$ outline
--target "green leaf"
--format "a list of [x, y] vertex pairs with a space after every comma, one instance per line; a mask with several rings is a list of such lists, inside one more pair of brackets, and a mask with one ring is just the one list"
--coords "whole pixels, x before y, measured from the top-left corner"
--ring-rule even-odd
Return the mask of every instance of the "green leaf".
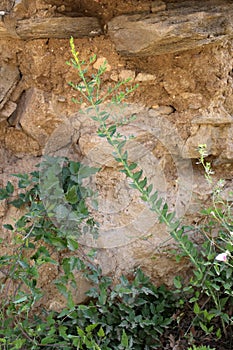
[[141, 181], [139, 183], [140, 188], [144, 189], [143, 188], [147, 185], [147, 178], [146, 177]]
[[65, 339], [69, 339], [66, 332], [68, 328], [68, 327], [61, 325], [59, 327], [59, 335]]
[[13, 231], [14, 229], [12, 225], [8, 224], [4, 224], [3, 226], [5, 229]]
[[162, 210], [162, 215], [166, 216], [168, 210], [168, 206], [167, 203], [165, 203]]
[[200, 324], [199, 322], [200, 326], [202, 329], [206, 334], [210, 334], [213, 330], [213, 326], [212, 326], [209, 328], [207, 328], [207, 327], [204, 323], [200, 322]]
[[194, 307], [193, 309], [195, 314], [198, 315], [199, 315], [201, 310], [200, 309], [199, 305], [195, 302]]
[[46, 337], [41, 340], [41, 344], [43, 345], [50, 344], [54, 343], [55, 341], [54, 337], [49, 336], [47, 337]]
[[10, 204], [17, 208], [21, 208], [25, 203], [21, 198], [17, 198], [19, 199], [14, 200], [9, 203]]
[[151, 195], [150, 200], [153, 204], [157, 199], [158, 197], [158, 193], [156, 190], [153, 195]]
[[9, 196], [6, 190], [2, 188], [0, 188], [0, 200], [3, 200], [9, 197]]
[[96, 59], [97, 58], [96, 54], [93, 54], [89, 59], [90, 64], [92, 64]]
[[129, 169], [130, 171], [134, 170], [137, 166], [137, 164], [136, 163], [132, 163], [129, 165]]
[[121, 153], [122, 149], [125, 145], [127, 141], [125, 140], [121, 141], [120, 141], [117, 146], [118, 151]]
[[146, 192], [147, 190], [147, 195], [148, 195], [152, 192], [153, 186], [153, 184], [151, 184], [147, 187]]
[[181, 278], [178, 276], [175, 277], [173, 283], [174, 281], [174, 285], [177, 289], [181, 289], [182, 287]]
[[156, 203], [157, 204], [155, 204], [157, 209], [160, 209], [162, 202], [163, 201], [162, 198], [159, 198]]
[[115, 134], [116, 130], [116, 125], [113, 125], [109, 127], [108, 130], [107, 130], [111, 137], [112, 136]]
[[73, 299], [72, 294], [71, 292], [68, 292], [67, 305], [67, 306], [69, 310], [73, 310], [75, 307], [75, 303]]
[[99, 331], [97, 333], [98, 337], [102, 338], [105, 337], [105, 333], [102, 327], [100, 327]]
[[133, 175], [133, 179], [136, 181], [138, 181], [142, 175], [143, 171], [141, 170], [139, 171], [134, 173]]
[[71, 204], [75, 204], [79, 201], [79, 197], [77, 193], [77, 188], [74, 184], [68, 191], [65, 195], [66, 200]]
[[28, 299], [27, 295], [25, 295], [20, 298], [13, 301], [14, 304], [18, 304], [23, 302], [27, 300]]
[[67, 247], [72, 251], [73, 251], [77, 250], [79, 246], [78, 242], [73, 239], [69, 238], [67, 238]]
[[97, 168], [86, 166], [81, 164], [80, 167], [78, 176], [79, 178], [79, 180], [81, 180], [97, 173], [100, 169], [101, 168]]
[[60, 293], [66, 297], [67, 299], [68, 293], [66, 286], [62, 283], [60, 282], [55, 282], [56, 286]]
[[121, 156], [123, 160], [123, 161], [127, 161], [128, 157], [128, 153], [126, 150], [122, 156]]
[[172, 213], [168, 213], [166, 217], [167, 220], [170, 224], [171, 222], [175, 216], [175, 212], [170, 212]]
[[[219, 327], [217, 331], [216, 330], [216, 335], [217, 339], [220, 339], [222, 337], [221, 330]], [[207, 350], [208, 350], [208, 349], [207, 348]], [[213, 348], [213, 350], [214, 350], [214, 349]]]
[[91, 324], [86, 327], [85, 330], [87, 333], [91, 333], [98, 325], [96, 322], [95, 324]]
[[66, 240], [63, 239], [65, 238], [54, 237], [50, 237], [47, 239], [49, 242], [49, 243], [58, 248], [62, 248], [63, 249], [67, 247]]
[[70, 161], [69, 167], [71, 174], [75, 175], [76, 174], [77, 174], [80, 168], [80, 163], [78, 162]]
[[79, 336], [83, 339], [85, 337], [85, 333], [81, 328], [77, 327], [77, 331]]
[[67, 207], [66, 209], [66, 206], [61, 204], [57, 206], [55, 210], [55, 215], [58, 220], [61, 220], [67, 218], [71, 210], [70, 208], [70, 211]]
[[6, 186], [6, 190], [8, 194], [12, 194], [14, 191], [14, 186], [10, 183], [12, 182], [8, 181]]
[[128, 348], [129, 344], [128, 337], [124, 329], [122, 334], [121, 341], [121, 345], [126, 348]]
[[13, 341], [12, 344], [13, 345], [14, 345], [13, 349], [15, 350], [22, 349], [22, 346], [26, 343], [26, 339], [17, 339]]

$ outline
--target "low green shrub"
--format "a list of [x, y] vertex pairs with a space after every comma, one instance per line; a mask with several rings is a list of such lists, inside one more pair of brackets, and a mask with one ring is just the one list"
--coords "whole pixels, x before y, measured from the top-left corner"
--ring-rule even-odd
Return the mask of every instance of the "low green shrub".
[[[73, 253], [79, 248], [77, 238], [86, 231], [91, 232], [95, 236], [98, 232], [98, 226], [91, 217], [84, 200], [93, 195], [90, 191], [82, 186], [82, 179], [94, 173], [98, 170], [64, 158], [49, 158], [45, 159], [39, 166], [39, 170], [26, 174], [14, 174], [18, 179], [18, 184], [16, 190], [10, 181], [0, 191], [0, 200], [7, 200], [8, 205], [21, 209], [22, 215], [12, 224], [5, 224], [4, 228], [8, 231], [11, 239], [10, 246], [4, 248], [11, 252], [0, 257], [0, 271], [3, 276], [1, 280], [0, 323], [0, 341], [6, 349], [20, 349], [24, 342], [34, 344], [35, 332], [30, 320], [33, 310], [38, 304], [43, 295], [43, 291], [38, 285], [41, 266], [49, 263], [58, 266], [61, 270], [61, 277], [54, 281], [57, 288], [67, 299], [68, 305], [73, 306], [71, 291], [67, 286], [77, 287], [73, 272], [76, 269], [81, 269], [85, 266], [82, 260], [74, 256], [67, 257], [60, 261], [57, 253], [62, 250]], [[5, 243], [2, 238], [2, 247]]]
[[[131, 281], [124, 276], [121, 277], [119, 285], [113, 286], [111, 279], [104, 277], [101, 278], [96, 286], [88, 291], [87, 295], [93, 300], [86, 305], [80, 305], [72, 312], [65, 315], [63, 311], [59, 318], [65, 318], [64, 325], [69, 328], [69, 332], [77, 327], [85, 328], [90, 324], [98, 324], [103, 331], [104, 337], [99, 345], [102, 350], [113, 349], [156, 349], [161, 345], [160, 338], [165, 330], [172, 321], [172, 316], [175, 309], [175, 300], [173, 294], [164, 287], [155, 287], [139, 268], [135, 273]], [[93, 334], [93, 338], [98, 344], [98, 331]]]
[[0, 332], [2, 336], [0, 340], [4, 345], [6, 349], [21, 349], [22, 345], [26, 349], [38, 349], [42, 347], [46, 349], [99, 349], [103, 350], [120, 349], [158, 349], [161, 344], [160, 339], [164, 331], [173, 321], [172, 315], [175, 309], [175, 300], [172, 292], [163, 287], [155, 287], [139, 268], [130, 281], [122, 275], [119, 285], [113, 286], [110, 278], [102, 276], [99, 269], [92, 268], [92, 273], [88, 273], [89, 279], [98, 283], [86, 293], [91, 300], [84, 305], [75, 306], [70, 304], [59, 313], [44, 311], [43, 315], [28, 318], [26, 314], [15, 312], [14, 319], [4, 321], [4, 328]]

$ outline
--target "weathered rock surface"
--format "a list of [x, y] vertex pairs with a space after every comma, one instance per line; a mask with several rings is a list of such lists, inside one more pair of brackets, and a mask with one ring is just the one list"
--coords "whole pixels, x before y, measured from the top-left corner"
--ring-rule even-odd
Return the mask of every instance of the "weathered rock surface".
[[[17, 67], [13, 65], [9, 65], [3, 64], [0, 68], [0, 111], [4, 106], [12, 92], [16, 86], [20, 78], [19, 71]], [[7, 112], [5, 112], [0, 113], [0, 120], [3, 119], [8, 116]], [[9, 104], [7, 108], [14, 109]]]
[[147, 14], [125, 15], [113, 18], [108, 24], [110, 37], [114, 41], [117, 51], [125, 55], [159, 55], [171, 52], [177, 52], [192, 49], [216, 42], [233, 36], [233, 5], [226, 1], [208, 1], [198, 2], [193, 1], [181, 3], [179, 8], [171, 9], [151, 14]]
[[44, 146], [49, 136], [58, 125], [61, 122], [62, 118], [57, 116], [53, 108], [52, 95], [50, 94], [35, 88], [29, 88], [22, 97], [20, 102], [18, 106], [16, 119], [21, 126], [24, 132], [31, 137], [42, 147]]
[[36, 156], [41, 155], [41, 151], [40, 146], [34, 139], [27, 135], [21, 130], [18, 130], [14, 128], [9, 128], [6, 135], [4, 140], [6, 148], [14, 154], [22, 158], [25, 154], [25, 152], [30, 155]]
[[8, 119], [16, 109], [17, 108], [17, 104], [9, 100], [9, 101], [6, 102], [3, 108], [0, 112], [0, 120]]
[[197, 149], [198, 145], [205, 143], [207, 147], [206, 152], [209, 155], [219, 156], [225, 159], [229, 159], [232, 157], [233, 141], [232, 135], [233, 127], [233, 117], [227, 113], [222, 109], [222, 113], [212, 110], [207, 112], [203, 115], [193, 118], [192, 122], [193, 126], [190, 131], [191, 131], [191, 135], [187, 140], [184, 147], [183, 152], [183, 156], [190, 158], [198, 158], [198, 153]]
[[93, 36], [101, 34], [101, 29], [98, 21], [96, 18], [86, 17], [71, 18], [67, 17], [56, 17], [58, 18], [32, 19], [22, 20], [17, 22], [16, 33], [20, 38], [25, 40], [29, 39], [50, 38], [69, 38], [72, 36], [76, 38], [87, 36]]

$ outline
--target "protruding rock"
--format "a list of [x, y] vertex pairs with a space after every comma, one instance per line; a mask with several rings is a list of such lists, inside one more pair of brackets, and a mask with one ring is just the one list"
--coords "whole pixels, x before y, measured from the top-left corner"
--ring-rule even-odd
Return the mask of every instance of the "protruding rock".
[[4, 104], [4, 108], [0, 111], [0, 121], [3, 120], [8, 119], [16, 109], [17, 105], [17, 104], [11, 101], [7, 101], [5, 105]]
[[135, 75], [136, 75], [135, 71], [126, 69], [122, 70], [119, 74], [119, 79], [122, 80], [129, 79], [133, 80], [135, 79]]
[[41, 155], [41, 151], [38, 143], [29, 136], [25, 134], [22, 130], [18, 130], [15, 128], [9, 128], [6, 135], [5, 140], [5, 144], [7, 149], [14, 153], [15, 155], [20, 156], [27, 154], [33, 155], [36, 156]]
[[25, 40], [30, 39], [55, 38], [69, 38], [72, 36], [78, 38], [88, 36], [95, 36], [101, 34], [101, 28], [98, 19], [93, 17], [56, 17], [52, 18], [38, 18], [21, 20], [17, 22], [16, 31], [20, 38]]
[[109, 34], [116, 46], [117, 51], [125, 55], [133, 55], [137, 56], [150, 55], [157, 55], [193, 49], [225, 39], [233, 36], [233, 5], [226, 1], [207, 1], [199, 3], [197, 7], [193, 1], [177, 8], [169, 9], [150, 14], [123, 15], [112, 19], [108, 24]]
[[38, 142], [39, 145], [43, 147], [45, 144], [50, 134], [51, 134], [61, 121], [61, 118], [57, 117], [57, 116], [53, 108], [52, 102], [47, 102], [52, 100], [51, 96], [50, 96], [45, 92], [35, 88], [30, 88], [21, 99], [17, 111], [17, 119], [21, 126], [24, 132]]
[[148, 73], [139, 73], [136, 77], [135, 81], [143, 82], [150, 81], [154, 81], [156, 78], [156, 76]]
[[213, 108], [211, 111], [207, 112], [201, 116], [195, 117], [192, 121], [191, 136], [187, 140], [184, 147], [183, 152], [183, 156], [189, 158], [199, 158], [198, 147], [201, 144], [207, 144], [206, 154], [209, 155], [220, 156], [220, 158], [229, 159], [232, 157], [233, 144], [231, 134], [232, 136], [233, 118], [222, 109], [222, 113], [215, 113]]
[[0, 69], [0, 110], [3, 108], [11, 93], [15, 87], [20, 78], [19, 73], [19, 71], [17, 67], [13, 65], [2, 65]]
[[226, 113], [222, 114], [216, 113], [215, 114], [205, 115], [199, 116], [194, 118], [192, 121], [193, 124], [200, 124], [198, 125], [205, 124], [217, 125], [228, 124], [233, 124], [233, 117], [230, 115]]

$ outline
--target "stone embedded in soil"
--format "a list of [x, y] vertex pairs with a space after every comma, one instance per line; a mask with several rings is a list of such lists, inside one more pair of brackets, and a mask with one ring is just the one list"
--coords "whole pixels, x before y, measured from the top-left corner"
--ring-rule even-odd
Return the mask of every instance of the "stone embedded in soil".
[[233, 124], [233, 116], [232, 116], [225, 112], [226, 113], [219, 114], [221, 113], [216, 113], [198, 116], [193, 119], [192, 122], [194, 124], [199, 124], [197, 125], [206, 124], [216, 125], [229, 124]]
[[22, 130], [18, 130], [15, 128], [8, 128], [7, 133], [5, 137], [5, 144], [7, 149], [12, 152], [17, 156], [22, 157], [20, 156], [25, 156], [25, 154], [36, 156], [38, 156], [42, 154], [39, 144], [29, 136], [25, 134]]
[[8, 37], [9, 35], [7, 28], [2, 19], [0, 17], [0, 38]]
[[0, 121], [3, 120], [8, 119], [16, 109], [17, 108], [17, 104], [9, 100], [10, 101], [7, 101], [5, 105], [4, 104], [4, 108], [0, 111]]
[[129, 79], [133, 80], [135, 79], [135, 75], [136, 75], [135, 71], [126, 69], [123, 69], [119, 74], [119, 79], [122, 80]]
[[7, 204], [6, 200], [1, 200], [0, 205], [0, 217], [3, 217], [5, 215], [7, 208]]
[[61, 122], [61, 117], [57, 116], [52, 102], [52, 95], [41, 90], [34, 88], [29, 88], [21, 98], [21, 100], [18, 106], [16, 119], [20, 124], [24, 132], [35, 140], [43, 148], [49, 137], [54, 130]]
[[185, 6], [177, 8], [159, 12], [154, 14], [143, 14], [124, 15], [113, 18], [108, 24], [109, 34], [116, 46], [117, 51], [125, 55], [133, 55], [137, 56], [150, 55], [159, 55], [172, 52], [176, 52], [193, 49], [225, 39], [233, 37], [233, 5], [228, 2], [219, 0], [214, 3], [210, 1], [206, 1], [196, 6], [194, 2], [188, 2]]
[[0, 110], [3, 108], [11, 93], [15, 87], [20, 78], [19, 71], [17, 67], [13, 65], [7, 65], [3, 64], [0, 68]]
[[21, 20], [17, 22], [16, 32], [19, 37], [24, 40], [31, 39], [54, 38], [69, 38], [72, 36], [76, 38], [79, 38], [87, 36], [95, 36], [101, 34], [101, 28], [98, 19], [93, 17], [54, 17], [52, 18], [37, 18]]
[[156, 78], [156, 76], [152, 74], [144, 73], [139, 73], [136, 77], [135, 81], [141, 82], [154, 81]]
[[197, 150], [198, 145], [205, 143], [207, 146], [206, 153], [209, 155], [220, 156], [220, 158], [228, 159], [232, 159], [233, 149], [232, 133], [233, 127], [233, 118], [226, 111], [222, 110], [222, 113], [217, 113], [213, 111], [215, 110], [211, 110], [200, 116], [195, 117], [191, 122], [193, 125], [190, 130], [192, 134], [188, 138], [185, 144], [183, 151], [183, 157], [192, 158], [198, 158], [199, 154]]

